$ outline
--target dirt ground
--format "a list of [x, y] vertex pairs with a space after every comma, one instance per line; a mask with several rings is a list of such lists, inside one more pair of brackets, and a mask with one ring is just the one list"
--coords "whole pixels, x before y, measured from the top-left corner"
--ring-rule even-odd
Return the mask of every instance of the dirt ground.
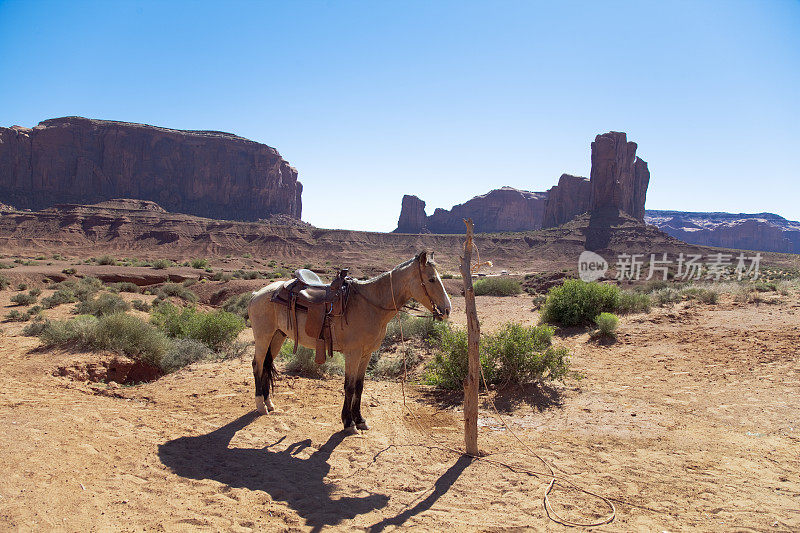
[[[102, 359], [109, 355], [42, 350], [37, 339], [21, 336], [22, 323], [0, 323], [0, 329], [0, 530], [152, 530], [297, 531], [329, 529], [566, 530], [546, 517], [541, 496], [550, 478], [526, 474], [520, 470], [544, 471], [541, 462], [525, 455], [485, 402], [480, 412], [479, 448], [513, 468], [472, 460], [436, 447], [437, 442], [456, 448], [464, 446], [460, 408], [419, 385], [406, 385], [407, 404], [423, 423], [424, 432], [404, 410], [399, 382], [367, 380], [363, 406], [372, 430], [347, 437], [340, 430], [341, 379], [317, 380], [283, 375], [277, 385], [275, 413], [261, 417], [254, 415], [250, 359], [197, 364], [148, 384], [119, 386], [77, 381], [75, 376], [56, 376], [59, 366]], [[680, 305], [622, 318], [616, 343], [598, 343], [585, 332], [569, 332], [555, 341], [571, 348], [574, 376], [553, 388], [516, 391], [495, 398], [512, 429], [563, 476], [615, 501], [616, 520], [599, 531], [727, 530], [800, 531], [800, 306], [796, 289], [788, 296], [771, 296], [759, 304], [739, 304], [725, 296], [718, 305]], [[477, 299], [483, 330], [490, 331], [509, 319], [531, 324], [539, 319], [528, 296]], [[565, 519], [591, 521], [608, 512], [601, 501], [557, 483], [550, 497], [553, 506]], [[454, 297], [454, 323], [464, 323], [463, 298]], [[8, 313], [13, 290], [0, 291], [0, 314]], [[51, 316], [68, 313], [62, 305]]]

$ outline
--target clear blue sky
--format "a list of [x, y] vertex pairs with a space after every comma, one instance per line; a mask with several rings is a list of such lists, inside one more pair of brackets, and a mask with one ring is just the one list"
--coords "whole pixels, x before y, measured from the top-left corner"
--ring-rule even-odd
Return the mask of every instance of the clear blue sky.
[[[387, 231], [395, 228], [403, 193], [416, 194], [426, 201], [428, 214], [503, 185], [546, 191], [563, 172], [589, 175], [589, 144], [596, 134], [611, 130], [626, 131], [652, 169], [646, 208], [708, 211], [771, 212], [800, 221], [800, 1], [575, 2], [302, 2], [57, 2], [0, 0], [0, 124], [31, 126], [47, 118], [69, 115], [147, 123], [175, 128], [226, 130], [275, 147], [299, 172], [304, 185], [302, 218], [318, 226]], [[336, 210], [324, 208], [333, 189], [344, 192]]]

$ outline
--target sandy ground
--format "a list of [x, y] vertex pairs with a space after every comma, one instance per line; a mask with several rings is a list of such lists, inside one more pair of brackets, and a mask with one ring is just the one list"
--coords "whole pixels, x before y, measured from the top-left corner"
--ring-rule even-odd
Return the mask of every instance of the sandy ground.
[[[250, 359], [198, 364], [146, 385], [111, 387], [53, 375], [59, 366], [106, 356], [39, 349], [38, 340], [21, 336], [22, 323], [3, 323], [0, 347], [0, 530], [205, 530], [246, 531], [407, 528], [433, 530], [567, 529], [546, 519], [541, 497], [548, 480], [436, 448], [435, 442], [462, 447], [461, 411], [421, 386], [406, 386], [409, 407], [422, 421], [424, 432], [403, 409], [400, 383], [367, 381], [363, 407], [373, 429], [351, 437], [340, 433], [341, 379], [316, 380], [283, 375], [278, 384], [275, 414], [254, 416]], [[615, 500], [617, 519], [599, 531], [725, 530], [800, 531], [800, 307], [796, 291], [771, 303], [739, 305], [728, 299], [715, 306], [678, 306], [623, 318], [617, 343], [599, 344], [582, 331], [556, 339], [571, 348], [573, 369], [581, 375], [551, 389], [516, 391], [497, 398], [497, 404], [520, 437], [572, 481]], [[479, 448], [518, 469], [543, 470], [541, 463], [520, 453], [520, 446], [483, 405], [480, 418]], [[483, 329], [490, 330], [507, 320], [536, 323], [530, 296], [477, 299]], [[578, 521], [593, 520], [607, 512], [601, 501], [558, 484], [551, 495], [552, 506], [564, 517]], [[455, 297], [455, 323], [464, 323], [463, 298]], [[0, 291], [0, 313], [6, 315], [12, 291]], [[51, 314], [68, 314], [64, 305]]]

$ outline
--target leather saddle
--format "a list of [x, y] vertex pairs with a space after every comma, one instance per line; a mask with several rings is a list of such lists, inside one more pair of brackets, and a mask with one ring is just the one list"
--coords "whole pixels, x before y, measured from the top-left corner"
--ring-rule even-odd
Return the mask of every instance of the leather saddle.
[[316, 364], [323, 364], [327, 357], [333, 356], [332, 317], [339, 316], [346, 320], [345, 316], [349, 291], [349, 283], [351, 278], [347, 277], [348, 270], [343, 268], [330, 284], [325, 284], [313, 271], [306, 269], [298, 269], [294, 274], [294, 278], [285, 282], [281, 288], [273, 294], [272, 301], [287, 307], [290, 328], [294, 335], [294, 353], [296, 353], [299, 343], [299, 333], [297, 321], [297, 311], [306, 312], [305, 333], [316, 341]]

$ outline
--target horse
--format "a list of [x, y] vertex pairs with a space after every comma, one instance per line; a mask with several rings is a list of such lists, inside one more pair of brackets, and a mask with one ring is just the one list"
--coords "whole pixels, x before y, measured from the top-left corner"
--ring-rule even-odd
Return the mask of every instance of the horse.
[[[367, 423], [361, 412], [361, 399], [366, 369], [372, 353], [380, 347], [385, 336], [388, 323], [408, 301], [412, 298], [429, 310], [437, 320], [447, 320], [451, 310], [451, 303], [437, 270], [432, 253], [423, 252], [376, 277], [363, 281], [349, 279], [349, 294], [344, 316], [333, 316], [331, 327], [334, 349], [345, 355], [344, 403], [341, 416], [345, 431], [369, 430]], [[275, 358], [289, 334], [296, 335], [301, 345], [314, 350], [317, 340], [305, 334], [306, 313], [299, 309], [296, 314], [297, 333], [292, 330], [292, 321], [285, 305], [271, 300], [273, 295], [284, 283], [278, 280], [254, 293], [247, 308], [255, 339], [255, 355], [252, 363], [255, 385], [256, 412], [265, 415], [276, 409], [269, 395], [276, 376]]]

